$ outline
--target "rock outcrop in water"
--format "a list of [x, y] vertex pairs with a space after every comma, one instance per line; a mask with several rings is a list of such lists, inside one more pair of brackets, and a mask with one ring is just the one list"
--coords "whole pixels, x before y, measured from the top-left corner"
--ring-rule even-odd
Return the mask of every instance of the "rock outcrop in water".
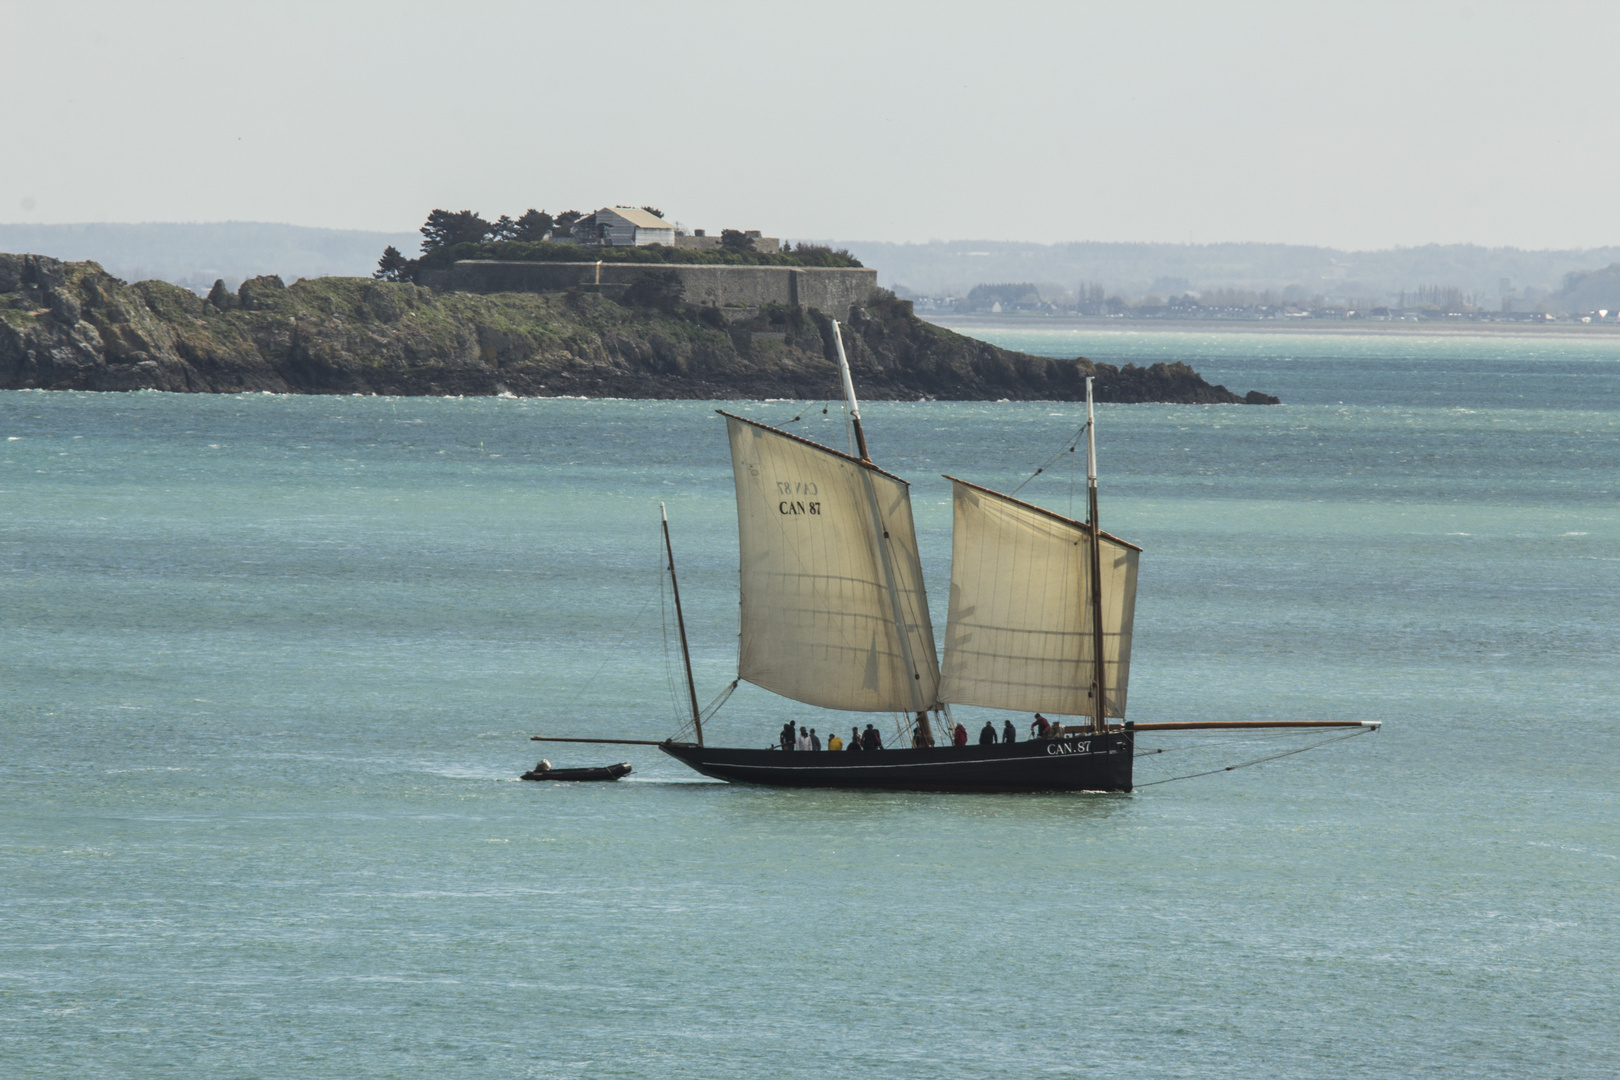
[[[654, 280], [614, 297], [582, 290], [556, 294], [439, 293], [411, 284], [344, 278], [302, 280], [289, 287], [273, 276], [249, 279], [234, 294], [218, 284], [207, 298], [160, 281], [125, 284], [91, 262], [67, 263], [41, 256], [0, 254], [0, 388], [314, 393], [583, 395], [655, 398], [838, 397], [830, 320], [812, 309], [766, 309], [734, 322], [723, 311], [683, 306]], [[1276, 403], [1258, 391], [1241, 398], [1180, 363], [1115, 366], [1011, 352], [925, 323], [903, 302], [880, 296], [850, 315], [845, 345], [865, 398], [1073, 400], [1084, 396], [1084, 377], [1094, 374], [1098, 399], [1112, 402]]]

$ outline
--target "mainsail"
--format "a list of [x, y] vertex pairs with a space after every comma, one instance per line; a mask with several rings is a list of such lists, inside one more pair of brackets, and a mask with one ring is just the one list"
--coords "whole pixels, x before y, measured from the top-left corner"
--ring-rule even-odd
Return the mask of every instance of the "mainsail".
[[736, 486], [740, 557], [741, 631], [739, 677], [774, 692], [811, 705], [842, 710], [916, 712], [937, 705], [939, 673], [906, 482], [867, 463], [781, 431], [725, 413], [727, 419]]
[[[951, 584], [941, 695], [943, 702], [1033, 712], [1091, 715], [1095, 635], [1091, 611], [1090, 528], [1002, 494], [953, 478], [954, 512]], [[1102, 617], [1106, 716], [1124, 717], [1140, 548], [1101, 532]]]

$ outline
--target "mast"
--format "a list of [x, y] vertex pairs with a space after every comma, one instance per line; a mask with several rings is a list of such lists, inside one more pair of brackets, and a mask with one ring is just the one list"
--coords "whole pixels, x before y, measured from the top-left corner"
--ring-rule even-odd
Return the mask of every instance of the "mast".
[[[910, 644], [910, 636], [901, 603], [895, 575], [888, 546], [889, 532], [883, 520], [877, 498], [869, 475], [862, 469], [862, 478], [872, 519], [874, 538], [879, 554], [892, 614], [902, 653], [910, 680], [914, 712], [923, 714], [933, 703], [924, 701], [917, 685], [921, 678]], [[837, 320], [831, 320], [834, 338], [846, 400], [861, 462], [868, 467], [872, 464], [861, 421], [850, 369], [842, 340], [841, 326]]]
[[1095, 679], [1093, 685], [1093, 728], [1098, 735], [1106, 731], [1104, 634], [1101, 589], [1100, 528], [1098, 514], [1098, 497], [1093, 397], [1093, 377], [1086, 378], [1088, 458], [1088, 483], [1090, 542], [1093, 651]]
[[703, 745], [700, 709], [696, 695], [691, 661], [675, 570], [672, 547], [665, 504], [661, 502], [660, 507], [663, 531], [679, 632], [696, 738], [699, 746]]
[[848, 408], [856, 440], [860, 459], [864, 462], [870, 462], [870, 457], [865, 439], [849, 366], [842, 341], [840, 323], [836, 320], [832, 320], [833, 334]]

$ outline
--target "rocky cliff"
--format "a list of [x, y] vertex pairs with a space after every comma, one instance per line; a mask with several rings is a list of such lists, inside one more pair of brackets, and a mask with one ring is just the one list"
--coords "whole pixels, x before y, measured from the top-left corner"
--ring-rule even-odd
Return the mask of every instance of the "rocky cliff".
[[[89, 262], [69, 263], [39, 256], [0, 254], [0, 388], [315, 393], [584, 395], [659, 398], [838, 397], [828, 318], [813, 310], [773, 307], [733, 322], [720, 310], [685, 306], [655, 277], [612, 296], [580, 289], [554, 294], [441, 294], [416, 285], [351, 278], [304, 279], [287, 288], [277, 277], [250, 278], [234, 294], [218, 285], [207, 298], [158, 280], [126, 284]], [[873, 398], [1073, 400], [1084, 395], [1084, 376], [1095, 374], [1098, 399], [1117, 402], [1274, 403], [1276, 399], [1252, 391], [1245, 398], [1209, 384], [1183, 363], [1115, 368], [1081, 359], [1050, 359], [1012, 352], [924, 323], [902, 302], [882, 297], [851, 313], [845, 344], [863, 396]]]

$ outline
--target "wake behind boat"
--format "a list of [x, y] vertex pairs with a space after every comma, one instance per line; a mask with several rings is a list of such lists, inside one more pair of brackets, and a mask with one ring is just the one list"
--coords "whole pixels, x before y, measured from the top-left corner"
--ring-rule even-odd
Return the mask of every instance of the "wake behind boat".
[[[690, 740], [561, 740], [652, 744], [700, 773], [719, 779], [773, 785], [940, 791], [1131, 791], [1136, 731], [1161, 728], [1367, 727], [1370, 721], [1313, 721], [1147, 724], [1125, 722], [1140, 547], [1099, 530], [1092, 379], [1087, 379], [1088, 520], [1080, 522], [953, 476], [953, 534], [949, 608], [943, 664], [938, 661], [906, 481], [871, 462], [839, 325], [832, 328], [842, 376], [853, 453], [846, 453], [724, 411], [734, 470], [739, 532], [740, 636], [737, 678], [812, 707], [842, 712], [891, 714], [903, 749], [882, 749], [880, 737], [857, 751], [800, 753], [786, 731], [777, 749], [706, 747], [680, 601], [666, 512], [663, 533], [691, 707]], [[972, 746], [950, 712], [953, 704], [1035, 714], [1045, 737], [1019, 742], [1010, 720], [1003, 741], [987, 723], [985, 743]], [[1043, 712], [1081, 722], [1047, 727]]]

